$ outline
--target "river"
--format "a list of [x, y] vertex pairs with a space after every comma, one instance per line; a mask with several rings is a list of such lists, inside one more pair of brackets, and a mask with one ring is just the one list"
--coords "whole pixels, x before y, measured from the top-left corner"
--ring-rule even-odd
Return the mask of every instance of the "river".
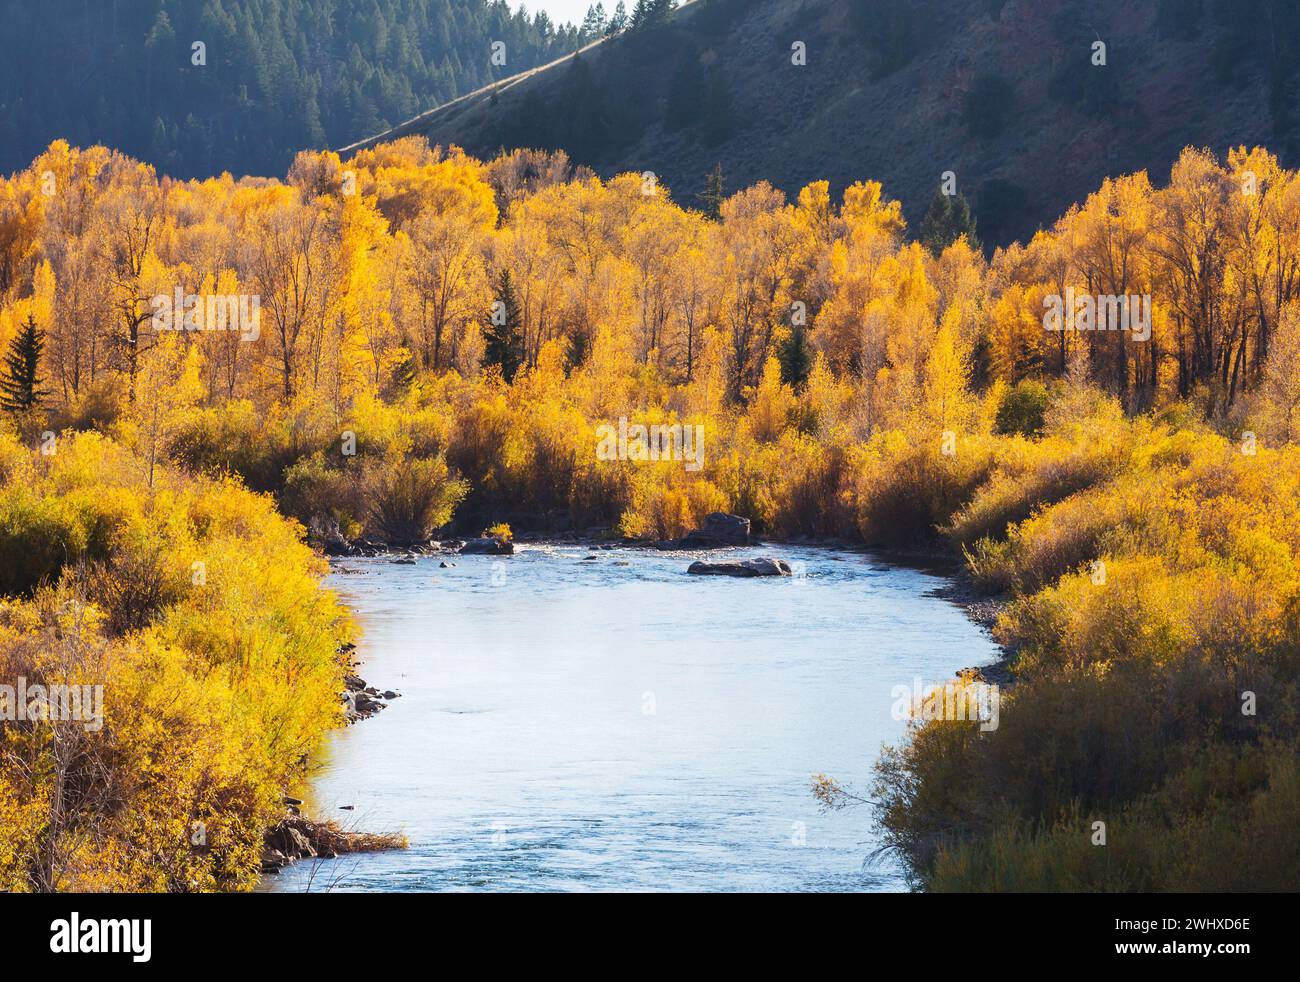
[[365, 633], [358, 652], [369, 684], [403, 693], [384, 712], [332, 735], [308, 799], [313, 813], [365, 831], [406, 832], [410, 849], [296, 865], [263, 887], [274, 891], [633, 890], [895, 891], [906, 887], [893, 861], [870, 857], [879, 844], [866, 808], [822, 814], [809, 791], [811, 775], [822, 771], [865, 794], [882, 743], [897, 740], [905, 726], [892, 714], [894, 686], [944, 682], [958, 668], [994, 661], [996, 646], [955, 606], [929, 594], [945, 581], [928, 572], [883, 563], [868, 553], [783, 546], [731, 551], [726, 558], [779, 555], [797, 571], [790, 579], [740, 579], [686, 575], [691, 556], [645, 549], [523, 545], [514, 557], [423, 557], [409, 565], [388, 558], [339, 560], [328, 581], [355, 613]]

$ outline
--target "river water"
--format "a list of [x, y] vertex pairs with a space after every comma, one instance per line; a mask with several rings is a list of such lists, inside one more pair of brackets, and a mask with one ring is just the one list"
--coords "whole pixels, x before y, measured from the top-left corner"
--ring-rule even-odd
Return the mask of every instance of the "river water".
[[762, 890], [904, 890], [899, 868], [889, 859], [869, 859], [879, 843], [867, 808], [822, 814], [809, 791], [811, 775], [821, 771], [866, 794], [882, 743], [897, 740], [905, 725], [893, 717], [893, 687], [941, 683], [960, 668], [994, 660], [995, 645], [954, 606], [928, 594], [944, 580], [919, 570], [886, 565], [867, 553], [781, 546], [728, 551], [726, 559], [776, 554], [796, 568], [792, 579], [739, 579], [686, 575], [691, 556], [647, 550], [524, 545], [514, 557], [439, 557], [402, 564], [389, 558], [340, 560], [328, 582], [352, 608], [365, 631], [358, 653], [369, 684], [403, 693], [386, 711], [332, 735], [308, 799], [313, 813], [361, 830], [407, 833], [410, 849], [298, 865], [264, 885], [275, 891]]

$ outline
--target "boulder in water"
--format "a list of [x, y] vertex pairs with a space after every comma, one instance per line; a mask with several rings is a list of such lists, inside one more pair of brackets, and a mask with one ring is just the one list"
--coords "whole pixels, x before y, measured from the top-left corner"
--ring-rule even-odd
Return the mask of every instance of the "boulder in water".
[[326, 556], [341, 557], [353, 555], [355, 551], [342, 532], [337, 520], [327, 515], [317, 514], [310, 519], [308, 526], [308, 543], [322, 551]]
[[792, 576], [792, 569], [782, 560], [769, 557], [760, 557], [754, 559], [730, 562], [712, 562], [696, 561], [691, 564], [686, 572], [698, 575], [721, 575], [738, 577], [781, 576]]
[[512, 541], [499, 536], [491, 536], [481, 538], [469, 539], [460, 547], [459, 554], [502, 555], [512, 555], [514, 551], [514, 545]]

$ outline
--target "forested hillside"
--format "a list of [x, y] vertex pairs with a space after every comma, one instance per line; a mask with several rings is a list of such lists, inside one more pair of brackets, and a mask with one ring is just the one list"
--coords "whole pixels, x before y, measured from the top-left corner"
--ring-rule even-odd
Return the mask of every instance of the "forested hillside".
[[560, 149], [602, 175], [651, 170], [682, 200], [694, 200], [718, 164], [730, 189], [765, 179], [792, 196], [806, 183], [826, 178], [836, 193], [866, 173], [878, 178], [917, 228], [946, 170], [974, 211], [981, 241], [994, 246], [1031, 235], [1112, 174], [1141, 170], [1166, 173], [1185, 145], [1205, 146], [1221, 154], [1236, 145], [1268, 144], [1288, 166], [1297, 163], [1297, 82], [1300, 6], [1287, 0], [697, 0], [668, 17], [654, 16], [582, 56], [402, 128], [483, 156], [514, 147]]
[[[299, 149], [343, 144], [372, 134], [455, 96], [576, 49], [584, 38], [576, 27], [553, 25], [545, 14], [514, 13], [502, 0], [111, 0], [105, 2], [0, 0], [0, 23], [4, 23], [5, 53], [0, 62], [0, 174], [22, 168], [56, 137], [84, 145], [103, 143], [151, 163], [173, 177], [207, 177], [225, 170], [243, 174], [282, 174]], [[492, 42], [504, 43], [504, 64], [492, 63]]]

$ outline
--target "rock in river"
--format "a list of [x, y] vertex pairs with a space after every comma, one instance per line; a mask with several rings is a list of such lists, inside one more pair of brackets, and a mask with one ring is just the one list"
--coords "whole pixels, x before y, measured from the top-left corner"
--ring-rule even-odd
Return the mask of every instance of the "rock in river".
[[514, 551], [514, 543], [501, 537], [494, 536], [467, 540], [458, 551], [463, 554], [511, 555]]
[[725, 562], [710, 562], [694, 561], [686, 571], [691, 574], [706, 575], [720, 575], [740, 577], [777, 576], [791, 576], [793, 570], [782, 560], [769, 557], [760, 557], [755, 559]]

